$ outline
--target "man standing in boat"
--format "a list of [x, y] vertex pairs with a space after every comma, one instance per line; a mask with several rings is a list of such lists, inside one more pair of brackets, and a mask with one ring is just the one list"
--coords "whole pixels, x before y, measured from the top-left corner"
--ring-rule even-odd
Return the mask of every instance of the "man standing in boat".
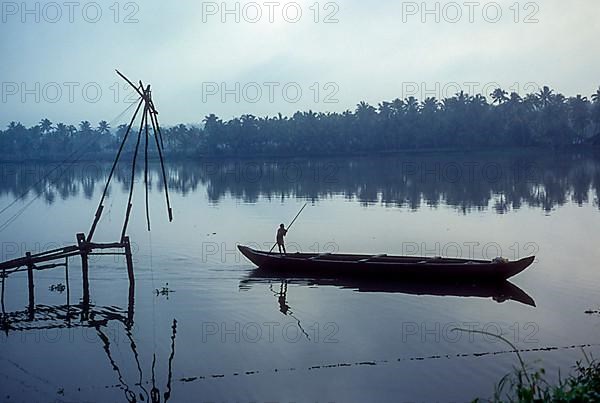
[[285, 228], [284, 224], [280, 224], [280, 225], [277, 231], [276, 239], [280, 254], [282, 253], [282, 249], [283, 249], [283, 253], [286, 254], [286, 251], [284, 243], [284, 237], [287, 233], [287, 231]]

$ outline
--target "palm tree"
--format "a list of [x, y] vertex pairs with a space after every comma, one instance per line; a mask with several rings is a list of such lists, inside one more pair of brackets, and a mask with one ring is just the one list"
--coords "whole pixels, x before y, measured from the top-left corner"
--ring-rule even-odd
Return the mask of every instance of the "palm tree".
[[404, 101], [398, 98], [397, 98], [392, 101], [392, 107], [394, 114], [394, 116], [400, 116], [403, 112], [405, 108]]
[[589, 102], [587, 98], [580, 95], [575, 96], [568, 99], [569, 111], [569, 117], [573, 126], [578, 137], [577, 142], [582, 142], [585, 136], [585, 130], [590, 120], [590, 113]]
[[393, 115], [393, 111], [392, 104], [388, 102], [384, 101], [383, 102], [378, 104], [378, 107], [379, 115], [385, 119], [390, 119]]
[[591, 96], [591, 100], [595, 103], [600, 103], [600, 86], [597, 91]]
[[553, 100], [554, 96], [553, 91], [548, 86], [544, 86], [540, 91], [538, 95], [541, 105], [544, 108], [548, 106]]
[[517, 105], [521, 103], [523, 100], [521, 96], [517, 93], [516, 92], [512, 92], [510, 95], [510, 97], [508, 100], [509, 103], [513, 105]]
[[49, 119], [45, 118], [41, 120], [39, 125], [40, 127], [41, 133], [44, 135], [49, 133], [52, 129], [52, 123]]
[[361, 119], [367, 119], [371, 117], [376, 113], [376, 109], [374, 107], [363, 101], [361, 101], [357, 106], [355, 112], [357, 118]]
[[64, 136], [67, 134], [67, 126], [63, 123], [58, 123], [55, 128], [55, 132], [57, 135]]
[[406, 114], [410, 114], [418, 112], [419, 103], [417, 99], [415, 97], [411, 96], [407, 98], [404, 101], [403, 109]]
[[509, 100], [508, 96], [508, 93], [500, 88], [495, 89], [490, 95], [491, 96], [493, 100], [493, 104], [497, 104], [500, 105]]
[[438, 111], [440, 105], [438, 100], [434, 97], [429, 97], [422, 101], [420, 110], [423, 113], [429, 114]]
[[98, 127], [97, 129], [98, 133], [102, 135], [106, 134], [110, 132], [110, 125], [104, 120], [103, 120], [98, 123]]
[[77, 128], [73, 125], [68, 125], [67, 128], [67, 132], [69, 137], [74, 137], [77, 132]]
[[488, 105], [487, 100], [484, 95], [478, 94], [469, 99], [469, 103], [477, 107], [483, 107]]
[[[593, 135], [600, 137], [600, 88], [591, 96], [593, 103], [593, 107], [591, 115], [591, 120], [594, 122]], [[600, 140], [596, 140], [599, 141], [600, 143]]]
[[81, 121], [79, 125], [79, 132], [84, 135], [89, 134], [93, 131], [91, 124], [89, 121]]
[[539, 95], [538, 94], [530, 93], [532, 94], [527, 94], [523, 100], [523, 103], [526, 108], [533, 111], [533, 110], [537, 110], [542, 106]]

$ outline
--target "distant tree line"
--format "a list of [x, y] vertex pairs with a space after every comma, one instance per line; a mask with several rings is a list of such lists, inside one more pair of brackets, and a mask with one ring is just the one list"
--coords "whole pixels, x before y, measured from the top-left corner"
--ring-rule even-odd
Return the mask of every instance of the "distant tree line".
[[[361, 101], [353, 112], [333, 113], [297, 112], [292, 116], [258, 117], [248, 114], [225, 121], [212, 114], [205, 117], [201, 126], [179, 125], [163, 129], [166, 152], [171, 156], [191, 157], [200, 156], [223, 156], [240, 157], [264, 155], [294, 156], [389, 152], [405, 150], [494, 148], [547, 146], [558, 147], [581, 144], [600, 145], [600, 88], [589, 98], [579, 95], [568, 98], [544, 86], [539, 92], [523, 96], [497, 89], [487, 97], [480, 94], [472, 96], [461, 92], [452, 97], [439, 100], [433, 97], [420, 101], [413, 97], [381, 103], [376, 107]], [[40, 159], [60, 157], [81, 151], [92, 152], [96, 158], [109, 157], [116, 151], [126, 131], [126, 125], [120, 125], [114, 131], [106, 121], [100, 121], [96, 128], [86, 120], [76, 126], [59, 123], [55, 125], [48, 119], [42, 119], [39, 124], [28, 128], [17, 122], [11, 122], [7, 128], [0, 132], [0, 159]], [[127, 149], [131, 151], [134, 141], [130, 141]]]

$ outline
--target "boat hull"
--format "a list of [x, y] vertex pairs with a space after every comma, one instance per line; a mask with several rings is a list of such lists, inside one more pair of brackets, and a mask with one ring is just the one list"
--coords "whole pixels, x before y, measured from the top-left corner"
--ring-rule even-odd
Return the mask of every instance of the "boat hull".
[[261, 269], [286, 273], [296, 273], [321, 275], [384, 278], [452, 279], [485, 280], [505, 280], [521, 272], [533, 263], [535, 257], [529, 257], [517, 261], [505, 262], [497, 262], [478, 260], [404, 256], [328, 254], [314, 254], [294, 253], [286, 254], [272, 253], [256, 250], [238, 244], [239, 251], [249, 260]]

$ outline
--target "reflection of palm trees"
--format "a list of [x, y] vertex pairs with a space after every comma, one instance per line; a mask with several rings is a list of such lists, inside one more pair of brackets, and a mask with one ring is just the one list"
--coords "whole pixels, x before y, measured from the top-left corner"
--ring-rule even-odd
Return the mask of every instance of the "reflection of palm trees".
[[[255, 203], [259, 198], [288, 197], [317, 199], [340, 195], [366, 203], [381, 202], [388, 206], [418, 208], [425, 203], [434, 206], [444, 203], [466, 212], [476, 208], [490, 208], [501, 194], [505, 207], [516, 210], [522, 206], [539, 207], [549, 210], [566, 203], [576, 187], [579, 194], [588, 189], [599, 191], [600, 183], [592, 179], [600, 172], [600, 162], [592, 156], [564, 153], [558, 157], [544, 153], [522, 153], [483, 158], [478, 166], [493, 164], [501, 170], [501, 180], [491, 182], [479, 168], [468, 168], [473, 162], [472, 157], [430, 155], [426, 156], [395, 158], [356, 158], [345, 160], [316, 159], [293, 163], [303, 174], [294, 182], [284, 175], [283, 162], [251, 161], [247, 166], [239, 162], [215, 162], [208, 164], [172, 163], [168, 177], [169, 186], [184, 194], [205, 187], [210, 202], [219, 203], [224, 196]], [[76, 197], [83, 191], [92, 198], [96, 183], [104, 182], [109, 168], [83, 172], [78, 165], [64, 167], [59, 174], [48, 174], [53, 167], [26, 165], [23, 170], [39, 172], [38, 176], [11, 174], [0, 177], [0, 194], [22, 195], [34, 188], [49, 201], [60, 198]], [[455, 180], [441, 174], [435, 177], [424, 173], [434, 167], [444, 167], [449, 164], [464, 168], [461, 176]], [[130, 179], [129, 173], [117, 172], [114, 179], [126, 185]], [[240, 180], [240, 176], [231, 174], [242, 169], [250, 177], [258, 179], [251, 181]], [[150, 174], [160, 176], [160, 167], [150, 165]], [[511, 125], [519, 126], [519, 115], [514, 115]], [[505, 104], [507, 109], [513, 100]], [[527, 135], [524, 131], [523, 142]]]

